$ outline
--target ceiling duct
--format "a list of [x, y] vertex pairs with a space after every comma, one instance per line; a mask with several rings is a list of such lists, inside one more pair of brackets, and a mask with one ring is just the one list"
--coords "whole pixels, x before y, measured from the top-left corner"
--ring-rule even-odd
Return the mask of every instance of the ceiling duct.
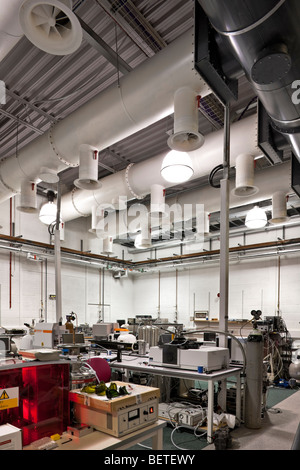
[[74, 181], [74, 185], [78, 188], [82, 189], [91, 190], [97, 189], [102, 186], [98, 179], [98, 150], [86, 144], [80, 145], [79, 166], [79, 178]]
[[108, 255], [113, 254], [113, 237], [111, 236], [107, 236], [107, 237], [103, 239], [103, 247], [101, 253], [105, 255]]
[[[78, 218], [82, 214], [90, 214], [95, 201], [103, 207], [111, 207], [111, 200], [125, 195], [128, 201], [136, 199], [136, 195], [142, 194], [147, 195], [151, 193], [151, 187], [156, 184], [162, 188], [169, 188], [175, 185], [165, 181], [161, 175], [161, 166], [165, 153], [133, 165], [130, 169], [129, 176], [127, 169], [110, 175], [101, 180], [102, 186], [100, 190], [93, 191], [79, 190], [63, 195], [61, 205], [62, 215], [65, 222]], [[224, 133], [222, 129], [206, 136], [204, 145], [199, 149], [189, 153], [192, 160], [194, 169], [193, 180], [210, 175], [211, 169], [222, 163], [224, 139]], [[231, 127], [231, 163], [234, 167], [237, 156], [246, 152], [256, 157], [261, 156], [261, 151], [257, 145], [257, 114], [233, 123]], [[232, 204], [240, 205], [240, 198], [232, 195], [231, 200]], [[206, 210], [212, 212], [219, 209], [215, 207], [211, 208], [209, 200]], [[289, 169], [286, 180], [281, 180], [285, 188], [289, 181]], [[219, 191], [213, 190], [217, 198], [219, 207]]]
[[50, 168], [42, 167], [38, 175], [37, 179], [41, 179], [40, 180], [49, 184], [53, 184], [58, 183], [59, 179], [59, 177], [56, 171]]
[[89, 230], [90, 233], [96, 234], [97, 230], [100, 226], [103, 221], [103, 220], [107, 214], [103, 208], [99, 208], [95, 203], [92, 207], [91, 214], [91, 227]]
[[300, 100], [295, 99], [295, 84], [299, 80], [300, 72], [300, 28], [300, 4], [298, 0], [246, 0], [242, 2], [238, 0], [197, 0], [206, 14], [218, 37], [219, 51], [222, 55], [222, 48], [231, 51], [233, 56], [239, 63], [270, 118], [275, 129], [285, 135], [300, 161]]
[[28, 213], [36, 213], [37, 211], [37, 191], [36, 184], [33, 182], [29, 182], [31, 181], [24, 180], [21, 184], [20, 204], [17, 206], [17, 210], [21, 212]]
[[141, 229], [140, 233], [138, 233], [135, 239], [135, 243], [134, 244], [137, 249], [147, 249], [152, 247], [151, 229], [150, 226], [149, 220], [146, 218], [142, 221], [141, 225]]
[[198, 149], [204, 144], [204, 137], [199, 133], [198, 124], [198, 112], [199, 114], [197, 95], [194, 90], [193, 90], [188, 87], [182, 87], [176, 91], [174, 98], [174, 133], [168, 138], [168, 146], [173, 150], [188, 152]]
[[258, 192], [258, 188], [254, 184], [254, 157], [249, 154], [242, 154], [237, 157], [236, 162], [236, 184], [235, 188], [233, 192], [236, 196], [245, 197], [256, 194]]
[[278, 224], [287, 222], [290, 219], [287, 215], [287, 194], [282, 191], [278, 191], [273, 195], [272, 200], [272, 218], [269, 222], [273, 224]]
[[[50, 168], [57, 173], [79, 165], [79, 150], [81, 145], [87, 143], [101, 151], [135, 133], [174, 113], [174, 93], [184, 84], [192, 89], [201, 96], [206, 96], [210, 93], [210, 89], [201, 77], [197, 74], [192, 66], [193, 62], [193, 29], [186, 33], [149, 59], [145, 61], [120, 79], [119, 86], [112, 85], [60, 121], [56, 123], [46, 132], [20, 149], [18, 153], [18, 159], [14, 155], [0, 162], [0, 203], [20, 192], [21, 181], [26, 177], [29, 181], [37, 181], [41, 168]], [[123, 183], [126, 188], [130, 183], [133, 166], [128, 175], [128, 183]], [[115, 191], [110, 200], [124, 193], [120, 192], [116, 196]], [[136, 195], [144, 194], [143, 188]], [[88, 213], [92, 213], [90, 204]]]
[[11, 0], [4, 2], [5, 1], [0, 2], [0, 63], [8, 53], [13, 49], [23, 36], [23, 32], [19, 22], [18, 16], [18, 12], [23, 0]]
[[73, 53], [80, 47], [83, 37], [81, 26], [76, 16], [72, 11], [72, 0], [25, 0], [22, 5], [19, 12], [19, 18], [22, 29], [26, 37], [37, 47], [47, 53], [55, 55], [68, 55]]
[[166, 191], [164, 187], [158, 184], [153, 184], [151, 187], [151, 197], [150, 214], [149, 214], [151, 219], [158, 219], [161, 217], [166, 217], [167, 215], [166, 209], [165, 198]]

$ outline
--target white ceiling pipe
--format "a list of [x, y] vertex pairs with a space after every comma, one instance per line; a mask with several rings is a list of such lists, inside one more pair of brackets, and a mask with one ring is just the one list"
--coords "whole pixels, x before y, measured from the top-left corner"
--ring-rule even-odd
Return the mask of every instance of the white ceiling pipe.
[[[166, 153], [157, 156], [134, 165], [130, 165], [126, 170], [107, 176], [101, 180], [102, 188], [96, 191], [77, 190], [76, 192], [67, 194], [62, 197], [62, 208], [63, 220], [67, 222], [81, 216], [81, 214], [90, 214], [92, 206], [96, 203], [99, 205], [110, 205], [111, 201], [120, 196], [127, 197], [128, 201], [138, 198], [143, 199], [143, 197], [151, 193], [151, 187], [155, 184], [160, 185], [167, 188], [175, 185], [167, 182], [161, 177], [161, 165]], [[212, 133], [206, 136], [204, 145], [199, 149], [189, 153], [192, 159], [194, 168], [194, 174], [191, 180], [199, 178], [210, 174], [212, 169], [223, 162], [223, 155], [224, 135], [223, 130]], [[253, 115], [235, 123], [231, 127], [231, 163], [234, 167], [237, 156], [246, 152], [256, 157], [260, 156], [261, 152], [257, 145], [257, 116]]]
[[[220, 190], [209, 186], [205, 186], [196, 190], [180, 194], [166, 199], [166, 209], [170, 209], [167, 217], [160, 220], [163, 230], [167, 231], [173, 228], [188, 231], [192, 229], [191, 219], [198, 216], [199, 232], [200, 236], [204, 230], [203, 235], [207, 235], [209, 231], [209, 214], [220, 211]], [[251, 205], [255, 205], [260, 201], [272, 198], [274, 186], [281, 192], [291, 192], [290, 185], [290, 163], [283, 164], [255, 172], [256, 182], [260, 192], [245, 198], [241, 198], [230, 194], [230, 208], [239, 207], [243, 204]], [[127, 211], [115, 212], [111, 212], [97, 226], [96, 235], [100, 239], [110, 236], [124, 238], [131, 233], [134, 240], [137, 231], [141, 230], [149, 210], [149, 206], [140, 203], [134, 204]], [[234, 188], [235, 183], [233, 179], [230, 183], [230, 189]]]
[[8, 0], [10, 1], [1, 0], [0, 5], [0, 63], [7, 55], [16, 45], [24, 35], [19, 20], [19, 10], [24, 0]]
[[[259, 189], [259, 192], [246, 198], [243, 198], [230, 194], [230, 207], [231, 209], [250, 204], [256, 204], [264, 200], [272, 199], [275, 186], [279, 191], [283, 191], [287, 194], [292, 192], [290, 177], [290, 163], [286, 163], [274, 166], [261, 170], [255, 172], [255, 180], [256, 184]], [[196, 211], [197, 204], [204, 205], [204, 211], [211, 213], [220, 211], [220, 190], [212, 187], [208, 185], [200, 188], [194, 191], [186, 192], [178, 196], [171, 198], [167, 198], [166, 202], [168, 206], [172, 206], [172, 204], [180, 204], [182, 207], [191, 205]], [[233, 178], [230, 182], [230, 189], [232, 190], [236, 184]]]
[[193, 31], [191, 30], [151, 58], [147, 60], [121, 79], [119, 85], [114, 84], [102, 92], [61, 121], [56, 124], [46, 133], [19, 150], [17, 158], [13, 157], [5, 159], [0, 166], [0, 172], [1, 180], [5, 183], [0, 185], [0, 201], [5, 200], [20, 191], [20, 182], [24, 177], [33, 181], [38, 181], [41, 168], [50, 168], [58, 173], [69, 167], [77, 167], [79, 163], [79, 149], [82, 144], [88, 144], [96, 148], [100, 151], [172, 114], [174, 110], [174, 92], [183, 86], [188, 86], [203, 97], [210, 93], [209, 88], [194, 69], [193, 50]]
[[[224, 132], [221, 130], [205, 136], [205, 144], [199, 149], [189, 153], [193, 163], [194, 173], [190, 180], [191, 181], [210, 174], [213, 168], [223, 163]], [[230, 153], [231, 165], [235, 166], [237, 156], [246, 152], [256, 157], [261, 156], [262, 152], [257, 145], [257, 116], [253, 115], [231, 125]], [[161, 177], [161, 166], [165, 153], [155, 158], [140, 163], [133, 166], [129, 173], [129, 182], [133, 192], [139, 195], [150, 193], [151, 184], [161, 184], [167, 188], [175, 185], [167, 182]]]

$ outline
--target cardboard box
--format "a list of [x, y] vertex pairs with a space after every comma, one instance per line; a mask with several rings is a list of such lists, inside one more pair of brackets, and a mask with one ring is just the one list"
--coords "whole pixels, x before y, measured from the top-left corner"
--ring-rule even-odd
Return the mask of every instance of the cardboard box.
[[7, 424], [0, 426], [0, 450], [22, 450], [22, 434], [21, 429], [15, 427], [10, 424]]

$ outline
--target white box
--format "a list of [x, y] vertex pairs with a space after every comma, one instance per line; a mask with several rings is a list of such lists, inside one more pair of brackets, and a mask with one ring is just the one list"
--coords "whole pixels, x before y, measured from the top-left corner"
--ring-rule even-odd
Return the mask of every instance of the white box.
[[22, 450], [22, 434], [21, 429], [17, 428], [16, 427], [9, 424], [5, 424], [5, 425], [0, 426], [0, 451], [3, 450]]
[[150, 348], [149, 355], [149, 364], [154, 365], [179, 368], [198, 371], [199, 367], [203, 369], [203, 372], [210, 372], [227, 368], [229, 364], [229, 350], [226, 348], [202, 346], [198, 349], [185, 349], [175, 348], [174, 353], [177, 353], [177, 357], [175, 363], [163, 363], [163, 349], [156, 346]]
[[94, 324], [92, 328], [92, 334], [94, 338], [101, 337], [108, 337], [108, 335], [114, 333], [114, 330], [118, 328], [118, 323], [101, 323], [97, 324]]
[[193, 370], [198, 370], [199, 367], [203, 369], [203, 372], [210, 372], [220, 370], [228, 367], [229, 361], [229, 351], [227, 348], [202, 346], [198, 349], [193, 349], [187, 350], [183, 349], [179, 349], [178, 353], [179, 357], [178, 356], [179, 367], [184, 369]]

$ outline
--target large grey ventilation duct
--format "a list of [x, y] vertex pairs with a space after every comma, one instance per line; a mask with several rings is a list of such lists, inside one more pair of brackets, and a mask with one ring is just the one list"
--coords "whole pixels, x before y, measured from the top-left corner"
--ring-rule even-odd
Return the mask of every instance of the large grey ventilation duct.
[[300, 162], [300, 101], [297, 95], [298, 81], [300, 77], [300, 0], [197, 0], [204, 11], [217, 34], [221, 55], [223, 47], [231, 52], [242, 68], [269, 116], [275, 129], [285, 135], [292, 146], [295, 154]]

